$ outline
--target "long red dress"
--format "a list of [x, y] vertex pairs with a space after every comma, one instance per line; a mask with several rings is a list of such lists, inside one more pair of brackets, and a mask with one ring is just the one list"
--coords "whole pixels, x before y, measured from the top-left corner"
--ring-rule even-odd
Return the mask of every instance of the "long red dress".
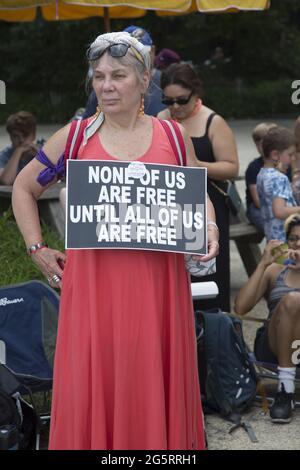
[[[55, 360], [54, 383], [50, 437], [50, 449], [113, 449], [128, 450], [203, 449], [205, 445], [201, 405], [197, 371], [196, 347], [190, 285], [182, 254], [137, 250], [100, 250], [69, 250], [63, 278], [58, 335]], [[176, 160], [164, 130], [158, 120], [153, 117], [153, 136], [151, 146], [138, 161], [167, 164], [176, 164]], [[103, 149], [97, 132], [79, 153], [80, 159], [94, 159], [115, 160]]]

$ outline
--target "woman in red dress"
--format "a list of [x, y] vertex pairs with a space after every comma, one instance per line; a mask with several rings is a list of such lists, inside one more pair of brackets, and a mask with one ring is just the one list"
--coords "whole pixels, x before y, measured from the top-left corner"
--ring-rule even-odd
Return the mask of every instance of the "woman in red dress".
[[[16, 218], [34, 262], [38, 265], [53, 286], [62, 287], [57, 345], [55, 358], [54, 383], [50, 439], [50, 449], [200, 449], [205, 447], [201, 405], [197, 369], [193, 312], [189, 277], [185, 269], [184, 256], [176, 253], [155, 251], [98, 249], [68, 250], [66, 255], [43, 245], [35, 201], [44, 190], [35, 179], [46, 166], [36, 159], [19, 176], [14, 188], [13, 203]], [[126, 32], [105, 34], [98, 37], [91, 46], [88, 54], [94, 89], [103, 113], [91, 119], [89, 123], [86, 141], [77, 154], [79, 159], [138, 161], [145, 163], [176, 164], [176, 159], [168, 139], [159, 121], [141, 112], [141, 100], [149, 84], [150, 68], [150, 50]], [[55, 168], [64, 150], [70, 126], [68, 125], [55, 134], [46, 144], [43, 151]], [[209, 253], [203, 259], [210, 259], [218, 253], [218, 232], [212, 223], [208, 228]], [[187, 163], [191, 166], [198, 166], [191, 141], [182, 129], [187, 152]], [[208, 218], [214, 220], [214, 208], [208, 200]], [[62, 272], [60, 260], [66, 261]]]

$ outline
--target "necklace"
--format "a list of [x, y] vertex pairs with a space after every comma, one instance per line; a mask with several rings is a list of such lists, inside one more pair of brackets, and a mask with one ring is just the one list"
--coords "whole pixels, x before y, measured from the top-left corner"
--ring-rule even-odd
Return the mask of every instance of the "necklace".
[[197, 115], [200, 110], [202, 106], [202, 101], [199, 97], [196, 101], [195, 105], [193, 109], [189, 115], [182, 119], [176, 118], [171, 115], [171, 119], [173, 119], [177, 122], [181, 123], [181, 122], [194, 116]]

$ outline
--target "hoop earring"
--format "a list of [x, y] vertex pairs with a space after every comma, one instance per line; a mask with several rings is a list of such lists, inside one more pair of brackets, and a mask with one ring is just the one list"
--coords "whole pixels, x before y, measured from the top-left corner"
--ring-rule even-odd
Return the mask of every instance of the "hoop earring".
[[93, 114], [93, 118], [97, 118], [100, 114], [101, 112], [101, 108], [99, 104], [98, 104], [96, 108], [96, 111], [94, 115]]
[[96, 108], [96, 116], [98, 116], [101, 112], [101, 108], [99, 104], [98, 104]]
[[144, 107], [144, 95], [141, 95], [141, 102], [138, 115], [141, 116], [143, 116], [145, 114]]

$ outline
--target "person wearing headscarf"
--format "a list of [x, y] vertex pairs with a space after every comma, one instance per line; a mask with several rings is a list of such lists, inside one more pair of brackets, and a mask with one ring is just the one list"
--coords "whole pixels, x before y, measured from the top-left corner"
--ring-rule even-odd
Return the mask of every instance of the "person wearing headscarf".
[[[180, 57], [168, 49], [163, 49], [157, 57], [155, 57], [155, 46], [150, 33], [143, 28], [135, 25], [130, 25], [123, 30], [128, 33], [133, 37], [134, 37], [145, 46], [150, 48], [151, 68], [150, 83], [144, 98], [144, 106], [145, 114], [155, 116], [166, 107], [162, 102], [162, 92], [160, 85], [161, 69], [168, 64], [180, 61]], [[98, 104], [97, 98], [93, 89], [89, 95], [83, 115], [83, 119], [93, 116], [96, 112]], [[153, 61], [155, 65], [153, 68]]]
[[[30, 255], [52, 286], [61, 287], [60, 312], [54, 371], [54, 381], [49, 449], [81, 450], [100, 449], [134, 450], [139, 449], [205, 449], [205, 444], [197, 365], [194, 320], [189, 279], [182, 253], [131, 249], [85, 249], [67, 250], [66, 254], [47, 247], [42, 239], [36, 201], [44, 189], [41, 184], [51, 185], [61, 175], [62, 167], [61, 162], [70, 128], [70, 123], [52, 136], [38, 155], [17, 178], [13, 192], [13, 210]], [[151, 64], [150, 49], [126, 32], [115, 32], [98, 36], [88, 49], [89, 74], [102, 111], [89, 120], [77, 156], [78, 160], [129, 162], [176, 165], [177, 160], [161, 122], [143, 113], [143, 98], [149, 84]], [[201, 258], [207, 261], [218, 254], [218, 236], [212, 204], [208, 198], [207, 214], [212, 223], [208, 227], [208, 254]], [[190, 139], [180, 126], [187, 153], [187, 166], [199, 166]], [[47, 179], [56, 171], [58, 175], [51, 181]]]

